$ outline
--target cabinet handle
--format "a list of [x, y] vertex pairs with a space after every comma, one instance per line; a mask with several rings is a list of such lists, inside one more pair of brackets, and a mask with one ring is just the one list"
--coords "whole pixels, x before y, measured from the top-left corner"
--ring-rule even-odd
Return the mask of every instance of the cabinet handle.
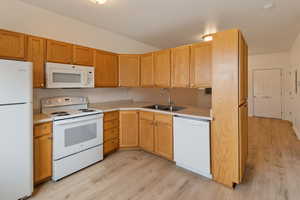
[[44, 83], [41, 83], [41, 87], [44, 87]]
[[51, 140], [54, 138], [51, 136], [49, 136], [48, 139]]

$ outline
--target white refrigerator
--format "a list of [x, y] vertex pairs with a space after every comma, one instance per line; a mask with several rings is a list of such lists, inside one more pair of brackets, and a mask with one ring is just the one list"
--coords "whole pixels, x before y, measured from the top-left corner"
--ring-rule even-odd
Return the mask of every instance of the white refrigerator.
[[14, 61], [4, 60], [0, 59], [0, 161], [0, 200], [14, 200], [26, 197], [31, 195], [33, 190], [33, 133], [32, 110], [32, 64], [28, 62]]

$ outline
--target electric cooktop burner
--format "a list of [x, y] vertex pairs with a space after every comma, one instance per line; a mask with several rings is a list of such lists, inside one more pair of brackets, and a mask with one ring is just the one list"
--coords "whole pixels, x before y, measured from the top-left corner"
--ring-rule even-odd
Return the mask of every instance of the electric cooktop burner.
[[58, 116], [70, 115], [66, 112], [62, 111], [58, 112], [54, 112], [50, 114], [55, 115], [60, 115]]
[[71, 114], [68, 113], [62, 113], [60, 114], [55, 115], [57, 116], [66, 116]]
[[84, 112], [94, 112], [96, 110], [88, 109], [79, 109], [79, 111]]

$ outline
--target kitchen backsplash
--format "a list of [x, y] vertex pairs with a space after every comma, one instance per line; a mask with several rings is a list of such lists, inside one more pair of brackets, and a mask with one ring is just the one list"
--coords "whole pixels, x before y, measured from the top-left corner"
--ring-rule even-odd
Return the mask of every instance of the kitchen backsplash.
[[[91, 89], [33, 89], [33, 104], [34, 110], [39, 111], [40, 107], [40, 101], [42, 98], [58, 96], [85, 96], [89, 98], [90, 103], [98, 103], [104, 102], [124, 100], [145, 101], [149, 101], [157, 103], [162, 103], [166, 104], [168, 101], [168, 94], [166, 90], [155, 88], [95, 88]], [[175, 104], [190, 105], [192, 106], [210, 108], [211, 106], [211, 95], [205, 94], [204, 90], [194, 89], [170, 89], [172, 100]]]

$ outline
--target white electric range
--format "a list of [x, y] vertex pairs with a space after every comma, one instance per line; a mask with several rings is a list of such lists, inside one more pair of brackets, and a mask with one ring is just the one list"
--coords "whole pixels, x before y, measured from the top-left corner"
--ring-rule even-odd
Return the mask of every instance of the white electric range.
[[42, 113], [52, 116], [53, 120], [53, 174], [52, 179], [56, 181], [79, 170], [84, 168], [97, 162], [103, 160], [103, 113], [101, 110], [91, 109], [88, 108], [88, 99], [84, 97], [54, 97], [41, 100]]

